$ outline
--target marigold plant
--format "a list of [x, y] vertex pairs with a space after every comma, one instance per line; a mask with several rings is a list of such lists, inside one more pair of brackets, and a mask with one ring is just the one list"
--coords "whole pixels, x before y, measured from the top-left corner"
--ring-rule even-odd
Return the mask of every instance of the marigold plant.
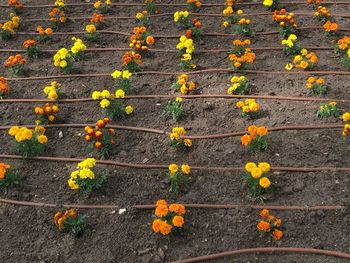
[[135, 53], [138, 53], [143, 54], [148, 51], [149, 47], [155, 43], [155, 41], [154, 37], [149, 34], [146, 27], [142, 26], [143, 27], [134, 27], [133, 33], [130, 38], [130, 42], [129, 46], [133, 49]]
[[93, 7], [99, 11], [99, 12], [105, 14], [103, 13], [108, 13], [111, 7], [111, 0], [99, 0], [95, 2], [94, 1]]
[[324, 23], [326, 23], [326, 21], [330, 20], [331, 16], [330, 12], [329, 11], [326, 7], [320, 5], [317, 8], [317, 10], [314, 14], [315, 17], [319, 20]]
[[186, 29], [190, 27], [191, 27], [191, 22], [189, 16], [189, 12], [187, 11], [178, 11], [174, 13], [174, 22], [176, 23], [180, 23], [183, 28]]
[[165, 109], [166, 112], [172, 119], [177, 121], [178, 120], [185, 115], [185, 111], [182, 106], [182, 103], [183, 99], [179, 97], [175, 97], [177, 98], [173, 101], [168, 101], [168, 102]]
[[47, 98], [53, 101], [54, 101], [58, 100], [61, 92], [61, 87], [62, 85], [56, 81], [54, 81], [50, 83], [51, 85], [49, 86], [45, 86], [43, 90], [43, 91], [47, 96]]
[[254, 35], [254, 34], [251, 28], [251, 21], [250, 19], [242, 18], [235, 24], [234, 29], [242, 35], [244, 36], [253, 37]]
[[47, 103], [43, 106], [36, 106], [34, 109], [35, 114], [38, 115], [40, 123], [44, 124], [53, 123], [57, 119], [56, 115], [59, 111], [59, 107], [56, 105], [51, 103]]
[[338, 28], [338, 24], [330, 21], [329, 20], [325, 23], [324, 23], [323, 27], [325, 31], [325, 35], [329, 37], [335, 35], [335, 32], [336, 34]]
[[287, 12], [287, 10], [283, 8], [284, 9], [279, 10], [275, 10], [273, 15], [273, 19], [280, 27], [279, 34], [284, 38], [289, 38], [287, 37], [291, 34], [295, 34], [295, 29], [296, 31], [297, 26], [295, 22], [295, 15], [296, 14]]
[[23, 75], [24, 73], [24, 66], [27, 62], [25, 58], [20, 54], [16, 54], [18, 55], [10, 56], [5, 63], [5, 67], [9, 69], [12, 74], [17, 75]]
[[60, 11], [60, 9], [56, 7], [49, 12], [50, 19], [52, 26], [52, 27], [56, 29], [60, 27], [64, 24], [66, 23], [67, 19], [63, 10]]
[[335, 102], [331, 102], [327, 104], [322, 104], [319, 109], [317, 113], [317, 116], [321, 118], [334, 117], [339, 118], [337, 117], [341, 116], [341, 112], [337, 107], [337, 103]]
[[192, 81], [188, 81], [188, 76], [187, 74], [183, 74], [179, 76], [177, 82], [175, 82], [172, 86], [176, 91], [180, 91], [181, 93], [185, 95], [196, 89], [196, 83]]
[[264, 0], [263, 3], [263, 5], [267, 7], [272, 11], [276, 10], [278, 7], [280, 3], [280, 0]]
[[15, 138], [14, 145], [16, 150], [24, 157], [30, 157], [42, 154], [45, 149], [45, 144], [49, 141], [45, 133], [45, 128], [42, 126], [36, 126], [35, 129], [29, 129], [25, 127], [12, 126], [9, 130], [9, 135]]
[[146, 10], [147, 8], [148, 13], [153, 14], [157, 14], [158, 12], [154, 3], [153, 0], [145, 0], [144, 3], [146, 6]]
[[242, 117], [250, 119], [253, 119], [258, 117], [260, 106], [255, 100], [256, 99], [245, 99], [247, 100], [237, 102], [236, 105], [237, 108], [242, 110]]
[[125, 53], [122, 58], [123, 66], [124, 68], [133, 73], [141, 71], [143, 69], [141, 68], [142, 62], [141, 55], [133, 51], [131, 52], [130, 53], [129, 51]]
[[246, 77], [244, 76], [233, 76], [230, 81], [231, 81], [232, 85], [228, 88], [227, 93], [228, 94], [237, 94], [242, 95], [250, 93], [251, 87]]
[[342, 57], [340, 61], [348, 68], [350, 68], [350, 38], [349, 36], [345, 36], [337, 41], [337, 43], [335, 46], [335, 52], [342, 55]]
[[192, 147], [192, 140], [188, 139], [184, 139], [181, 137], [186, 135], [186, 130], [182, 127], [175, 127], [172, 130], [171, 134], [170, 132], [170, 138], [171, 140], [170, 145], [177, 148], [188, 148]]
[[267, 147], [267, 142], [266, 138], [265, 138], [268, 133], [268, 129], [264, 126], [258, 126], [252, 125], [248, 127], [248, 130], [249, 134], [246, 134], [241, 137], [241, 142], [243, 146], [248, 147], [249, 151], [253, 153], [255, 153], [259, 151], [265, 151]]
[[136, 21], [141, 23], [143, 27], [149, 27], [151, 23], [149, 18], [148, 15], [147, 17], [148, 13], [145, 9], [144, 11], [140, 12], [137, 13], [135, 17]]
[[155, 233], [159, 233], [163, 235], [168, 235], [172, 233], [176, 233], [180, 231], [185, 223], [184, 216], [186, 212], [185, 206], [181, 204], [170, 204], [169, 206], [165, 200], [159, 200], [156, 202], [155, 215], [157, 218], [153, 221], [152, 225], [152, 229]]
[[95, 42], [99, 40], [100, 36], [101, 35], [97, 32], [96, 31], [97, 29], [95, 25], [93, 24], [88, 24], [87, 26], [86, 24], [85, 30], [86, 32], [85, 37], [88, 41], [93, 42]]
[[78, 190], [82, 194], [86, 196], [90, 194], [93, 190], [101, 188], [107, 180], [108, 175], [107, 173], [96, 170], [95, 166], [97, 161], [93, 158], [88, 158], [77, 164], [77, 169], [70, 174], [70, 178], [67, 183], [71, 190]]
[[59, 212], [61, 211], [55, 213], [53, 220], [55, 224], [55, 225], [59, 231], [67, 232], [71, 232], [74, 234], [79, 236], [83, 233], [87, 226], [85, 221], [87, 216], [80, 214], [79, 215], [75, 209], [70, 209], [63, 212], [65, 213]]
[[80, 60], [83, 56], [84, 52], [87, 48], [87, 47], [81, 39], [74, 37], [72, 38], [73, 44], [73, 45], [70, 49], [72, 56], [75, 60]]
[[248, 187], [251, 194], [256, 197], [261, 195], [268, 191], [270, 189], [271, 183], [271, 182], [269, 178], [270, 164], [266, 162], [262, 162], [257, 165], [252, 162], [248, 162], [245, 167], [246, 171], [243, 176], [246, 181]]
[[95, 24], [96, 29], [102, 29], [105, 23], [105, 19], [103, 14], [95, 13], [94, 12], [91, 19], [90, 20], [90, 24], [91, 22], [94, 26]]
[[170, 183], [170, 187], [169, 192], [175, 193], [178, 194], [180, 190], [184, 189], [185, 191], [189, 186], [189, 182], [190, 166], [186, 164], [182, 164], [181, 169], [179, 169], [178, 165], [173, 163], [169, 165], [168, 170], [169, 170], [167, 174]]
[[227, 6], [223, 11], [223, 15], [225, 15], [225, 19], [222, 25], [226, 28], [230, 26], [234, 25], [238, 22], [239, 16], [243, 14], [244, 12], [243, 10], [239, 9], [236, 11], [235, 12], [232, 6]]
[[111, 75], [113, 78], [115, 82], [115, 87], [122, 90], [126, 93], [128, 93], [131, 85], [130, 82], [130, 78], [132, 75], [132, 73], [127, 70], [121, 70], [123, 71], [115, 70]]
[[41, 42], [46, 42], [50, 40], [51, 38], [51, 34], [52, 36], [53, 32], [52, 28], [48, 27], [44, 29], [43, 27], [39, 25], [38, 27], [37, 25], [37, 29], [36, 29], [39, 34], [38, 41]]
[[256, 57], [255, 53], [249, 48], [247, 46], [251, 44], [251, 40], [247, 39], [243, 41], [239, 40], [234, 40], [232, 43], [231, 51], [229, 55], [229, 59], [232, 63], [232, 68], [236, 71], [242, 71], [246, 70], [248, 65], [254, 62]]
[[327, 92], [327, 87], [325, 84], [325, 79], [323, 78], [316, 78], [312, 76], [311, 76], [307, 79], [306, 86], [313, 94], [323, 94]]
[[179, 55], [181, 56], [181, 61], [180, 66], [185, 70], [190, 70], [196, 68], [196, 65], [192, 63], [192, 53], [194, 52], [195, 48], [193, 39], [189, 38], [188, 38], [184, 35], [182, 35], [179, 40], [179, 42], [176, 47], [179, 51]]
[[16, 0], [8, 0], [8, 6], [10, 7], [10, 11], [13, 13], [19, 12], [22, 8], [23, 9], [24, 6], [20, 1]]
[[19, 27], [20, 23], [20, 17], [15, 15], [12, 12], [10, 15], [11, 19], [7, 21], [3, 24], [0, 23], [0, 39], [3, 40], [7, 40], [12, 39], [15, 35], [15, 30]]
[[313, 5], [311, 6], [315, 9], [317, 9], [318, 6], [322, 4], [322, 0], [307, 0], [307, 3]]
[[1, 77], [0, 78], [0, 99], [4, 98], [9, 92], [9, 88], [8, 83], [6, 79], [7, 78]]
[[27, 56], [33, 58], [38, 58], [40, 51], [35, 40], [31, 39], [28, 39], [23, 42], [23, 46], [26, 51]]
[[95, 100], [100, 100], [100, 106], [102, 110], [102, 113], [110, 119], [114, 119], [121, 118], [127, 115], [129, 115], [133, 113], [133, 108], [130, 104], [124, 107], [123, 100], [122, 100], [125, 96], [125, 92], [121, 89], [117, 89], [119, 90], [116, 90], [115, 94], [111, 93], [107, 90], [99, 91], [94, 91], [92, 94], [92, 98]]
[[313, 52], [308, 52], [307, 49], [302, 49], [300, 52], [300, 54], [295, 56], [293, 60], [292, 64], [287, 64], [286, 67], [287, 70], [290, 70], [294, 68], [299, 68], [305, 70], [314, 68], [315, 63], [317, 63], [318, 59], [317, 55]]
[[291, 54], [295, 55], [300, 54], [301, 48], [301, 47], [297, 40], [298, 39], [296, 35], [294, 34], [290, 34], [287, 39], [282, 40], [281, 43], [284, 47], [285, 46], [284, 50], [286, 54]]
[[189, 9], [194, 11], [198, 11], [202, 4], [199, 0], [187, 0], [188, 7]]
[[280, 229], [282, 222], [282, 220], [270, 214], [270, 211], [266, 209], [262, 209], [264, 210], [261, 210], [260, 215], [263, 219], [259, 221], [257, 225], [257, 229], [259, 230], [261, 234], [271, 236], [274, 240], [279, 240], [283, 237], [283, 233]]
[[350, 144], [350, 124], [345, 124], [343, 129], [342, 134], [345, 139], [345, 142], [349, 144]]
[[18, 172], [11, 168], [12, 167], [8, 164], [0, 162], [0, 189], [5, 193], [7, 193], [8, 188], [18, 186], [21, 182], [22, 179]]
[[73, 58], [71, 53], [65, 48], [61, 48], [61, 49], [57, 51], [55, 55], [53, 56], [54, 66], [59, 68], [61, 69], [63, 73], [67, 74], [71, 72], [74, 68], [74, 58]]
[[110, 118], [105, 118], [97, 121], [95, 127], [86, 126], [84, 129], [85, 135], [85, 139], [89, 144], [88, 148], [89, 152], [91, 152], [95, 149], [97, 149], [99, 153], [103, 158], [107, 158], [109, 156], [112, 146], [117, 143], [116, 142], [114, 138], [116, 134], [116, 133], [115, 129], [110, 128], [106, 128], [106, 125], [110, 122]]

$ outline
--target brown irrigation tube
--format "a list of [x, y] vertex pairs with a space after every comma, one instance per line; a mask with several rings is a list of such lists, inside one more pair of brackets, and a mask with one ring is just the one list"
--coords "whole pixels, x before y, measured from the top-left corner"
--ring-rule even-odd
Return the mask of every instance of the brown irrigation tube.
[[[84, 51], [87, 52], [107, 52], [114, 51], [112, 52], [119, 51], [130, 51], [130, 48], [110, 47], [103, 47], [101, 48], [88, 48]], [[202, 50], [198, 50], [194, 51], [195, 55], [197, 53], [219, 53], [223, 52], [227, 53], [231, 51], [230, 49], [206, 49]], [[251, 50], [256, 51], [280, 51], [284, 49], [283, 47], [260, 47], [256, 48], [251, 46]], [[150, 52], [174, 53], [178, 53], [180, 51], [176, 49], [149, 49]], [[317, 50], [326, 50], [326, 51], [330, 50], [334, 50], [334, 48], [326, 47], [308, 46], [310, 47], [305, 47], [306, 49]], [[0, 49], [0, 52], [13, 52], [18, 53], [25, 52], [25, 50], [23, 49]], [[48, 50], [40, 50], [40, 52], [45, 53], [56, 53], [58, 49], [52, 49]]]
[[[318, 129], [316, 130], [323, 129], [342, 129], [345, 125], [334, 124], [330, 125], [298, 125], [288, 126], [272, 127], [268, 127], [269, 132], [281, 131], [292, 130], [313, 130]], [[241, 136], [247, 133], [247, 131], [239, 131], [241, 132], [222, 133], [218, 134], [206, 135], [195, 135], [189, 136], [191, 135], [184, 136], [181, 138], [196, 139], [219, 139], [224, 138]], [[160, 134], [169, 135], [170, 133], [162, 130], [140, 127], [123, 126], [115, 125], [108, 125], [109, 128], [113, 128], [122, 130], [126, 130], [142, 132]], [[44, 127], [49, 128], [82, 128], [88, 126], [93, 126], [96, 124], [57, 124], [43, 125]], [[4, 126], [0, 126], [0, 130], [6, 130], [10, 129], [13, 125], [8, 125]], [[24, 126], [28, 128], [35, 128], [35, 125], [19, 125]]]
[[[241, 208], [264, 209], [287, 211], [299, 210], [302, 211], [325, 210], [342, 210], [346, 207], [340, 205], [320, 206], [288, 206], [284, 205], [280, 206], [276, 205], [264, 205], [266, 206], [258, 205], [246, 205], [224, 204], [184, 204], [185, 208], [204, 209], [236, 209]], [[0, 203], [8, 204], [13, 205], [30, 206], [35, 207], [47, 207], [51, 208], [58, 207], [72, 208], [91, 209], [115, 209], [126, 206], [110, 205], [93, 205], [71, 204], [63, 204], [47, 203], [39, 202], [21, 201], [9, 199], [0, 198]], [[155, 205], [134, 205], [130, 207], [137, 209], [142, 210], [150, 210], [155, 208]]]
[[[165, 99], [169, 100], [174, 99], [178, 97], [185, 99], [212, 99], [216, 98], [223, 99], [241, 99], [246, 98], [268, 100], [283, 100], [292, 101], [315, 102], [330, 102], [332, 101], [344, 103], [350, 103], [350, 99], [340, 99], [318, 98], [292, 97], [282, 96], [274, 96], [252, 95], [236, 95], [214, 94], [201, 94], [199, 95], [177, 95], [179, 96], [171, 95], [133, 95], [125, 96], [123, 99], [158, 99]], [[54, 101], [47, 99], [0, 99], [0, 103], [28, 103], [47, 102], [45, 103], [52, 102]], [[61, 103], [65, 103], [88, 102], [96, 102], [91, 98], [78, 98], [74, 99], [62, 99], [56, 102]]]
[[321, 255], [332, 256], [346, 259], [350, 259], [350, 254], [342, 252], [321, 249], [307, 248], [285, 247], [261, 247], [257, 248], [252, 248], [240, 249], [229, 251], [213, 254], [202, 256], [174, 261], [169, 263], [188, 263], [201, 262], [225, 257], [238, 255], [245, 254], [270, 253], [292, 253], [313, 254], [317, 254]]
[[[323, 172], [326, 171], [335, 172], [350, 173], [350, 167], [292, 167], [272, 166], [271, 169], [273, 171], [303, 173]], [[164, 170], [168, 169], [168, 165], [156, 164], [142, 164], [128, 163], [109, 160], [95, 160], [98, 164], [115, 166], [127, 168], [138, 169], [160, 170]], [[0, 158], [7, 159], [33, 160], [38, 161], [71, 162], [77, 163], [85, 160], [82, 158], [77, 158], [55, 157], [42, 156], [34, 157], [29, 157], [24, 159], [21, 155], [14, 155], [0, 154]], [[205, 171], [218, 172], [241, 172], [246, 169], [243, 167], [215, 167], [193, 166], [191, 164], [191, 170]]]
[[[237, 37], [237, 35], [236, 34], [214, 33], [202, 33], [201, 36], [225, 37]], [[131, 36], [131, 34], [119, 31], [107, 30], [99, 30], [98, 33], [111, 34], [121, 35], [126, 36]], [[58, 36], [65, 35], [77, 35], [86, 34], [86, 32], [84, 31], [79, 31], [75, 32], [55, 32], [51, 35], [60, 35]], [[161, 38], [168, 39], [176, 39], [180, 37], [180, 35], [152, 35], [157, 39]], [[297, 29], [300, 30], [320, 30], [320, 29], [324, 30], [323, 27], [317, 26], [309, 26], [307, 27], [301, 27]], [[256, 36], [263, 35], [270, 35], [279, 34], [279, 31], [270, 31], [266, 32], [259, 32], [255, 33]], [[35, 32], [16, 32], [17, 35], [39, 35], [39, 33]], [[339, 28], [338, 31], [350, 32], [350, 28]]]
[[[300, 75], [298, 74], [305, 75], [350, 75], [350, 71], [274, 71], [252, 70], [246, 70], [245, 73], [250, 74], [265, 74], [263, 75], [272, 74], [295, 75]], [[64, 75], [42, 76], [27, 77], [17, 78], [5, 78], [9, 81], [18, 81], [39, 80], [58, 79], [71, 78], [75, 78], [98, 77], [110, 77], [111, 73], [91, 73], [87, 74], [74, 74]], [[186, 72], [184, 71], [176, 72], [146, 71], [134, 73], [134, 75], [167, 75], [171, 76], [185, 74], [189, 75], [193, 75], [205, 73], [223, 73], [221, 74], [230, 73], [235, 73], [235, 71], [230, 69], [216, 68], [211, 68], [207, 69]]]
[[[146, 5], [139, 3], [111, 3], [111, 6], [125, 7], [144, 6]], [[24, 5], [24, 8], [51, 8], [56, 7], [53, 5]], [[82, 6], [87, 6], [92, 7], [92, 3], [68, 3], [64, 5], [67, 7]], [[288, 4], [292, 5], [293, 4], [303, 4], [307, 5], [307, 1], [284, 1], [280, 3], [282, 6]], [[346, 1], [343, 2], [339, 1], [326, 1], [321, 3], [323, 4], [322, 5], [334, 4], [341, 5], [347, 5], [350, 3]], [[155, 4], [155, 6], [159, 6], [159, 7], [163, 6], [167, 7], [171, 6], [178, 7], [186, 7], [189, 5], [185, 4], [178, 4], [170, 3], [168, 4]], [[202, 7], [220, 7], [220, 6], [224, 7], [226, 5], [224, 4], [202, 4], [201, 8]], [[254, 5], [263, 5], [259, 2], [257, 2], [245, 3], [239, 2], [236, 4], [241, 5], [249, 6]], [[1, 3], [0, 7], [8, 8], [10, 6]]]
[[[134, 20], [136, 16], [105, 16], [104, 19], [107, 20]], [[190, 13], [190, 15], [195, 16], [216, 17], [226, 17], [226, 16], [222, 14], [210, 13]], [[244, 15], [245, 17], [250, 16], [256, 17], [257, 16], [272, 16], [274, 12], [261, 12], [259, 13], [245, 13]], [[33, 19], [24, 19], [20, 21], [27, 22], [35, 22], [46, 21], [50, 21], [50, 19], [46, 18], [37, 18]], [[173, 16], [174, 13], [162, 13], [160, 14], [151, 15], [145, 16], [149, 18], [162, 17], [169, 16]], [[74, 20], [89, 20], [92, 18], [87, 16], [82, 16], [84, 17], [69, 17], [69, 19]], [[337, 17], [350, 18], [350, 14], [332, 14], [333, 17]], [[312, 13], [298, 13], [298, 12], [294, 14], [297, 16], [314, 16], [314, 14]], [[1, 20], [2, 23], [6, 21], [7, 20]]]

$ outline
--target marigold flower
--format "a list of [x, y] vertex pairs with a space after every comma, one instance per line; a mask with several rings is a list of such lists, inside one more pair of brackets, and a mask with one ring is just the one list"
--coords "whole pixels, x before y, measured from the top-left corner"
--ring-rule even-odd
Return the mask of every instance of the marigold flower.
[[39, 135], [37, 138], [38, 142], [42, 144], [43, 144], [47, 143], [48, 139], [47, 136], [43, 135]]
[[350, 112], [346, 112], [341, 116], [343, 117], [341, 117], [344, 122], [350, 122]]
[[250, 172], [255, 168], [257, 168], [256, 164], [252, 162], [250, 162], [246, 164], [245, 168], [248, 173], [252, 173]]
[[262, 188], [266, 188], [270, 187], [271, 183], [269, 179], [266, 177], [262, 177], [261, 179], [260, 177], [259, 184]]
[[0, 77], [0, 96], [8, 93], [9, 92], [9, 88], [7, 80], [4, 77]]
[[258, 167], [263, 171], [261, 172], [266, 173], [270, 171], [270, 164], [266, 162], [262, 162], [258, 164]]
[[246, 134], [241, 137], [241, 141], [242, 145], [247, 146], [250, 144], [251, 144], [252, 141], [252, 137], [250, 135]]
[[169, 170], [172, 175], [173, 175], [178, 172], [178, 166], [177, 165], [173, 163], [174, 164], [170, 164], [169, 166]]
[[271, 228], [270, 230], [270, 224], [268, 222], [264, 221], [260, 221], [257, 225], [258, 230], [261, 231], [266, 232], [270, 232]]
[[171, 204], [169, 207], [169, 211], [172, 212], [176, 213], [178, 215], [184, 215], [186, 211], [185, 206], [180, 204]]
[[155, 210], [155, 215], [159, 217], [163, 217], [167, 215], [168, 213], [168, 209], [167, 205], [158, 205]]
[[184, 174], [188, 175], [190, 172], [190, 166], [186, 164], [184, 164], [181, 166], [181, 170]]
[[172, 221], [173, 225], [176, 227], [182, 227], [184, 223], [184, 218], [181, 216], [174, 216], [173, 220]]
[[134, 110], [132, 106], [129, 105], [125, 107], [125, 111], [127, 115], [128, 115], [132, 114]]
[[267, 218], [269, 215], [269, 210], [268, 209], [264, 209], [260, 211], [260, 216], [264, 218]]
[[167, 205], [167, 202], [165, 200], [161, 199], [162, 200], [159, 200], [156, 202], [156, 206], [163, 205]]
[[273, 232], [273, 237], [275, 240], [279, 240], [280, 239], [283, 237], [283, 232], [277, 229], [276, 228]]
[[258, 167], [254, 168], [252, 168], [251, 173], [252, 177], [258, 179], [256, 178], [260, 178], [261, 177], [263, 173], [261, 169]]

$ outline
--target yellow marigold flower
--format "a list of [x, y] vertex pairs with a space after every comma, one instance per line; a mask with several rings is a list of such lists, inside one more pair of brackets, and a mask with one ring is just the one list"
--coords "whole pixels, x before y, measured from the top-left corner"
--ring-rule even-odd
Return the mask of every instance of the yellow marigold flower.
[[270, 171], [270, 164], [266, 162], [262, 162], [258, 164], [258, 166], [264, 174], [265, 173], [266, 173]]
[[178, 172], [178, 166], [177, 165], [173, 163], [174, 164], [170, 164], [168, 168], [169, 168], [169, 171], [171, 175], [173, 175]]
[[337, 104], [337, 102], [330, 102], [329, 105], [332, 106], [336, 106]]
[[116, 98], [124, 98], [125, 94], [125, 93], [122, 89], [118, 89], [120, 90], [117, 90], [115, 94], [116, 96]]
[[224, 27], [227, 27], [231, 24], [227, 21], [224, 21], [223, 24]]
[[92, 99], [94, 100], [98, 100], [101, 96], [101, 92], [97, 91], [94, 91], [92, 94]]
[[144, 14], [140, 12], [136, 14], [136, 18], [140, 20], [141, 19], [144, 17]]
[[44, 144], [47, 143], [48, 139], [47, 136], [43, 135], [39, 135], [37, 138], [37, 139], [40, 144]]
[[96, 162], [96, 159], [92, 158], [88, 158], [83, 161], [79, 163], [78, 163], [77, 167], [81, 169], [87, 168], [91, 168], [95, 166]]
[[87, 168], [84, 168], [79, 171], [79, 176], [81, 179], [85, 179], [90, 178], [88, 179], [93, 179], [95, 178], [95, 174], [94, 173], [91, 169]]
[[266, 188], [270, 187], [271, 183], [269, 179], [266, 177], [264, 177], [259, 180], [259, 185], [264, 188]]
[[48, 98], [51, 100], [57, 100], [58, 99], [58, 95], [56, 91], [52, 91], [48, 93]]
[[264, 0], [263, 5], [266, 6], [272, 6], [273, 2], [273, 0]]
[[14, 126], [10, 128], [8, 133], [9, 133], [10, 136], [14, 136], [19, 132], [20, 128], [18, 126]]
[[192, 145], [192, 140], [190, 139], [184, 139], [184, 145], [187, 147], [191, 147]]
[[257, 167], [255, 163], [249, 162], [251, 163], [247, 163], [245, 166], [246, 171], [249, 173], [251, 173], [253, 169]]
[[108, 99], [105, 99], [101, 100], [100, 104], [101, 108], [108, 108], [110, 105], [110, 101]]
[[128, 115], [132, 114], [134, 110], [132, 106], [129, 105], [125, 107], [125, 111], [127, 115]]
[[78, 178], [79, 172], [78, 170], [74, 171], [73, 171], [70, 176], [72, 178], [70, 179], [76, 180]]
[[90, 25], [86, 25], [86, 32], [91, 33], [97, 32], [96, 31], [96, 26], [93, 24], [88, 24]]
[[240, 15], [244, 13], [244, 11], [240, 9], [238, 11], [237, 9], [237, 14]]
[[184, 100], [180, 97], [176, 97], [175, 101], [179, 103], [183, 101]]
[[255, 167], [257, 168], [253, 168], [251, 171], [251, 173], [252, 177], [258, 179], [256, 178], [260, 178], [263, 172], [262, 171], [259, 167]]
[[289, 71], [293, 69], [293, 65], [291, 63], [287, 63], [289, 64], [286, 64], [285, 69]]
[[73, 190], [75, 190], [79, 188], [79, 186], [76, 181], [71, 178], [68, 180], [68, 183], [69, 187]]
[[190, 172], [190, 166], [186, 164], [184, 164], [181, 166], [181, 170], [184, 174], [188, 175]]
[[122, 78], [129, 79], [132, 75], [132, 73], [127, 70], [123, 70], [122, 74]]
[[114, 79], [118, 78], [122, 76], [122, 72], [118, 70], [115, 70], [111, 75]]
[[42, 135], [45, 133], [46, 129], [42, 126], [36, 126], [34, 130], [36, 132], [37, 132]]
[[341, 116], [343, 117], [341, 117], [344, 122], [350, 122], [350, 112], [346, 112]]
[[323, 85], [325, 82], [326, 81], [322, 78], [318, 78], [320, 79], [317, 79], [316, 83], [319, 85]]

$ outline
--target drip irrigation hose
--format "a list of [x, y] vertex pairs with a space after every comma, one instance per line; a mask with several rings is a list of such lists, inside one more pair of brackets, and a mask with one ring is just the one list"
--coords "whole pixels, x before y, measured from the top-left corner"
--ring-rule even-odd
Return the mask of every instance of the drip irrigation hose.
[[350, 259], [350, 254], [342, 252], [321, 249], [309, 248], [284, 247], [283, 247], [262, 247], [258, 248], [250, 248], [240, 249], [229, 251], [213, 254], [197, 257], [179, 260], [170, 262], [171, 263], [190, 263], [208, 261], [208, 260], [217, 259], [225, 257], [234, 256], [244, 254], [270, 253], [295, 253], [310, 254], [314, 254], [330, 256], [347, 259]]
[[[289, 71], [282, 71], [246, 70], [245, 73], [250, 74], [265, 74], [263, 75], [272, 74], [295, 75], [338, 75], [342, 76], [343, 75], [347, 76], [350, 75], [350, 71]], [[9, 81], [18, 81], [41, 80], [57, 79], [74, 78], [101, 77], [110, 77], [112, 73], [90, 73], [88, 74], [75, 74], [63, 75], [41, 76], [25, 77], [9, 78], [5, 78]], [[181, 71], [177, 72], [153, 71], [147, 71], [132, 73], [135, 75], [166, 75], [171, 76], [185, 74], [189, 75], [193, 75], [205, 73], [219, 73], [223, 74], [230, 73], [236, 73], [233, 69], [214, 68], [210, 68], [201, 70], [187, 72]]]
[[[183, 204], [186, 208], [201, 209], [237, 209], [241, 208], [264, 209], [274, 210], [289, 211], [299, 210], [300, 211], [329, 210], [342, 210], [347, 207], [340, 205], [316, 206], [306, 206], [270, 205], [246, 205], [224, 204]], [[23, 206], [42, 207], [54, 208], [61, 207], [70, 208], [93, 209], [116, 209], [126, 206], [114, 205], [96, 205], [74, 204], [61, 204], [51, 203], [35, 202], [23, 201], [8, 199], [0, 198], [0, 203], [6, 204]], [[151, 210], [155, 209], [155, 205], [133, 205], [129, 207], [141, 210]]]
[[[287, 167], [277, 166], [275, 167], [271, 167], [271, 171], [287, 172], [304, 173], [321, 172], [325, 171], [349, 173], [350, 171], [350, 167]], [[108, 165], [136, 169], [162, 170], [168, 169], [168, 165], [152, 164], [142, 164], [128, 163], [109, 160], [96, 160], [96, 163], [104, 165]], [[76, 163], [85, 160], [82, 158], [77, 158], [55, 157], [41, 156], [24, 158], [20, 155], [16, 155], [0, 154], [0, 158], [7, 159], [33, 160], [37, 161], [64, 162], [72, 162]], [[191, 166], [191, 170], [205, 171], [220, 172], [241, 172], [245, 170], [245, 168], [239, 167], [211, 167], [195, 166]]]
[[[150, 100], [154, 99], [161, 100], [159, 99], [170, 100], [179, 97], [186, 100], [199, 99], [245, 99], [250, 98], [250, 99], [273, 100], [281, 100], [303, 102], [332, 102], [332, 101], [340, 103], [350, 103], [350, 99], [341, 99], [319, 98], [291, 97], [285, 96], [278, 96], [250, 95], [236, 95], [214, 94], [186, 95], [177, 95], [179, 96], [171, 95], [163, 95], [159, 94], [157, 95], [132, 95], [126, 96], [122, 99], [129, 100], [135, 99], [138, 100]], [[0, 99], [0, 103], [35, 103], [39, 102], [46, 103], [67, 103], [90, 102], [97, 102], [91, 98], [61, 99], [57, 101], [53, 101], [48, 99], [30, 98], [25, 99], [15, 99], [10, 98], [6, 99]]]

